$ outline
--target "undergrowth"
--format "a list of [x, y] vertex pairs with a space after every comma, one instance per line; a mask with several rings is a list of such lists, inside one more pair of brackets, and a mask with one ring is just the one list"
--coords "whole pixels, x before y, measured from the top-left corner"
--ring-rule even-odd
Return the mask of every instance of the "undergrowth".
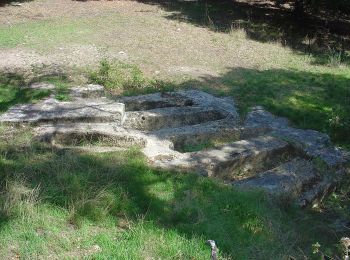
[[37, 90], [26, 88], [27, 84], [24, 79], [21, 75], [13, 74], [0, 74], [0, 112], [4, 112], [8, 110], [12, 106], [17, 104], [32, 103], [36, 102], [49, 95], [51, 91], [47, 90]]
[[292, 206], [285, 209], [276, 206], [273, 201], [261, 192], [244, 192], [233, 189], [211, 179], [189, 174], [176, 174], [172, 172], [159, 171], [148, 168], [140, 152], [136, 149], [123, 152], [94, 154], [55, 150], [45, 145], [32, 142], [30, 136], [24, 133], [30, 133], [29, 127], [2, 127], [1, 133], [11, 138], [0, 138], [0, 184], [2, 192], [0, 196], [0, 251], [5, 258], [16, 256], [23, 258], [46, 258], [53, 254], [60, 258], [82, 258], [149, 259], [153, 258], [170, 259], [208, 259], [211, 250], [205, 244], [206, 239], [215, 239], [219, 248], [219, 259], [278, 259], [311, 255], [312, 244], [318, 242], [332, 254], [337, 254], [338, 237], [334, 235], [320, 215], [300, 211]]
[[100, 63], [98, 69], [93, 71], [90, 71], [89, 76], [89, 80], [91, 83], [98, 84], [102, 85], [113, 94], [126, 95], [130, 95], [151, 93], [159, 91], [169, 91], [174, 90], [175, 85], [171, 83], [167, 83], [160, 80], [156, 80], [147, 78], [140, 69], [139, 67], [133, 64], [124, 63], [119, 61], [103, 59]]

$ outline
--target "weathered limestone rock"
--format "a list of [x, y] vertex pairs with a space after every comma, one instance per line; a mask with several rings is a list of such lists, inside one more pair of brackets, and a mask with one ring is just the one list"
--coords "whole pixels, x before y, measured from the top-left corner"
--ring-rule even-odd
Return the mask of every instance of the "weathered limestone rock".
[[51, 97], [35, 104], [17, 105], [11, 108], [5, 113], [0, 116], [0, 122], [13, 123], [27, 123], [54, 122], [72, 122], [76, 121], [93, 122], [111, 122], [120, 123], [124, 115], [124, 105], [107, 99], [84, 99], [74, 100], [74, 102], [61, 102]]
[[105, 91], [104, 92], [104, 87], [100, 85], [91, 84], [87, 84], [89, 85], [74, 87], [70, 88], [71, 96], [75, 98], [98, 98], [103, 96]]
[[274, 129], [278, 128], [276, 129], [284, 128], [289, 126], [289, 121], [285, 118], [280, 118], [275, 116], [269, 112], [264, 110], [264, 108], [260, 106], [256, 106], [258, 107], [253, 107], [249, 113], [247, 114], [245, 122], [245, 126], [254, 126], [258, 127], [257, 126], [261, 127], [262, 126], [269, 127]]
[[268, 165], [273, 164], [281, 159], [288, 153], [290, 148], [288, 143], [270, 136], [262, 136], [252, 139], [238, 141], [205, 151], [187, 153], [179, 155], [174, 153], [174, 157], [169, 157], [162, 159], [160, 155], [149, 157], [152, 164], [158, 167], [174, 170], [180, 169], [199, 173], [206, 176], [213, 176], [228, 180], [238, 179], [249, 176], [257, 171], [262, 170]]
[[211, 108], [193, 107], [171, 107], [167, 108], [161, 108], [144, 111], [126, 112], [126, 118], [123, 125], [127, 128], [150, 131], [153, 130], [157, 130], [166, 127], [177, 127], [187, 125], [193, 125], [201, 123], [225, 118], [225, 115], [219, 111]]
[[212, 121], [211, 121], [195, 125], [189, 125], [180, 127], [172, 128], [163, 128], [159, 130], [150, 133], [161, 138], [167, 139], [171, 140], [174, 144], [174, 148], [178, 151], [182, 149], [186, 146], [193, 146], [210, 141], [219, 143], [236, 141], [244, 139], [256, 137], [260, 135], [264, 135], [272, 130], [268, 128], [247, 127], [243, 127], [237, 126], [237, 123], [230, 118]]
[[315, 182], [320, 178], [317, 174], [317, 172], [312, 163], [306, 160], [300, 159], [295, 159], [291, 161], [283, 164], [271, 170], [269, 170], [251, 178], [239, 181], [233, 182], [233, 185], [238, 187], [245, 188], [253, 188], [264, 189], [270, 193], [279, 194], [283, 194], [287, 193], [291, 195], [296, 197], [302, 193], [304, 187], [311, 184], [313, 182]]
[[[272, 194], [284, 194], [296, 200], [299, 205], [304, 206], [322, 198], [333, 189], [343, 175], [345, 165], [349, 160], [349, 155], [346, 151], [332, 146], [329, 137], [325, 134], [312, 130], [297, 129], [290, 126], [287, 119], [277, 117], [266, 111], [261, 107], [254, 107], [241, 124], [233, 99], [217, 97], [197, 90], [191, 90], [152, 94], [133, 97], [104, 97], [103, 87], [98, 85], [71, 88], [72, 101], [62, 102], [51, 97], [35, 104], [19, 105], [15, 106], [0, 116], [0, 122], [21, 123], [35, 123], [40, 125], [35, 129], [38, 140], [49, 142], [62, 149], [80, 149], [96, 152], [115, 151], [135, 146], [139, 147], [146, 157], [151, 166], [170, 170], [192, 172], [218, 178], [244, 189], [262, 189]], [[196, 152], [182, 152], [185, 146], [208, 147]], [[315, 159], [325, 162], [322, 169], [314, 163]], [[37, 88], [52, 88], [38, 85]]]
[[331, 147], [331, 142], [328, 135], [314, 130], [310, 130], [298, 129], [290, 127], [287, 119], [277, 117], [266, 111], [261, 107], [255, 107], [247, 116], [245, 126], [255, 126], [257, 127], [270, 126], [273, 130], [271, 134], [289, 142], [296, 148], [304, 152], [308, 156], [312, 158], [318, 158], [331, 167], [338, 167], [348, 161], [350, 157], [348, 152], [336, 147]]
[[40, 126], [35, 129], [40, 139], [40, 140], [49, 142], [53, 144], [70, 145], [68, 146], [77, 145], [86, 145], [97, 144], [101, 146], [110, 147], [108, 146], [123, 148], [127, 148], [132, 146], [145, 147], [146, 143], [146, 136], [136, 131], [129, 131], [113, 123], [67, 123], [65, 124], [52, 124]]
[[117, 101], [125, 104], [126, 111], [137, 111], [155, 109], [159, 108], [172, 107], [177, 107], [192, 106], [193, 102], [192, 100], [183, 96], [177, 94], [161, 93], [153, 93], [155, 94], [150, 94], [138, 96], [127, 97], [117, 98]]

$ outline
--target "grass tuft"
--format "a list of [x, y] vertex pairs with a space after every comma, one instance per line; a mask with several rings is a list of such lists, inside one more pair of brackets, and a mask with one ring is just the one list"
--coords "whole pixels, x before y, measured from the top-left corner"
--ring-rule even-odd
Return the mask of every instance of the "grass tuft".
[[4, 191], [1, 196], [0, 205], [0, 213], [3, 217], [8, 218], [18, 217], [23, 218], [27, 218], [36, 215], [36, 206], [39, 202], [39, 187], [30, 188], [22, 181], [15, 181], [11, 180], [6, 182]]
[[130, 64], [123, 63], [119, 61], [110, 61], [104, 58], [100, 63], [100, 64], [98, 69], [90, 72], [89, 79], [90, 83], [98, 84], [102, 85], [113, 94], [133, 95], [138, 94], [144, 94], [151, 93], [159, 91], [169, 91], [174, 90], [174, 85], [168, 82], [163, 81], [159, 80], [149, 79], [145, 77], [143, 73], [138, 66]]
[[90, 81], [94, 83], [103, 85], [110, 90], [115, 90], [119, 91], [125, 89], [137, 89], [144, 88], [147, 82], [143, 75], [141, 71], [136, 65], [132, 65], [119, 62], [112, 62], [105, 59], [100, 62], [99, 70], [91, 72], [90, 77]]

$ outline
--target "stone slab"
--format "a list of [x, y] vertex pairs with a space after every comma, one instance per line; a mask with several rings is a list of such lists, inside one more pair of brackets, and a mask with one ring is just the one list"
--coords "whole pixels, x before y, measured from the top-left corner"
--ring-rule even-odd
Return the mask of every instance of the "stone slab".
[[152, 94], [142, 95], [136, 96], [117, 98], [117, 101], [125, 104], [126, 111], [132, 111], [149, 110], [158, 108], [173, 107], [193, 106], [193, 101], [190, 99], [180, 95], [165, 93], [156, 93]]
[[84, 86], [79, 86], [70, 88], [70, 95], [75, 98], [98, 98], [104, 96], [104, 87], [100, 85], [93, 84], [89, 84]]
[[129, 148], [133, 146], [146, 147], [147, 137], [141, 133], [133, 131], [129, 131], [113, 123], [67, 123], [65, 124], [45, 125], [35, 128], [36, 137], [42, 140], [55, 144], [68, 146], [76, 145], [80, 147], [82, 143], [86, 146], [92, 145], [96, 143], [100, 146], [110, 147]]
[[71, 122], [75, 121], [94, 122], [111, 122], [120, 123], [124, 115], [124, 104], [105, 99], [81, 99], [70, 102], [62, 102], [50, 97], [40, 102], [33, 104], [17, 105], [11, 108], [5, 113], [0, 116], [0, 122], [11, 123], [29, 123], [52, 122]]
[[203, 151], [188, 153], [175, 153], [171, 156], [162, 157], [161, 155], [150, 158], [154, 165], [163, 168], [180, 170], [190, 172], [195, 172], [207, 176], [212, 176], [230, 180], [245, 177], [254, 174], [254, 172], [261, 170], [268, 164], [276, 162], [290, 152], [290, 147], [288, 143], [271, 136], [261, 136], [248, 140], [243, 140], [224, 145], [220, 147]]
[[302, 193], [304, 187], [308, 185], [313, 182], [316, 182], [319, 178], [317, 172], [312, 163], [306, 160], [300, 159], [296, 159], [283, 164], [271, 170], [269, 170], [251, 178], [239, 181], [233, 182], [234, 186], [247, 189], [262, 189], [270, 193], [277, 194], [286, 194], [297, 197]]
[[162, 128], [177, 127], [187, 125], [193, 125], [201, 123], [225, 118], [227, 116], [219, 110], [209, 107], [168, 107], [166, 108], [161, 108], [143, 111], [134, 111], [125, 113], [125, 119], [123, 123], [124, 128], [128, 128], [142, 130], [147, 131], [158, 130]]

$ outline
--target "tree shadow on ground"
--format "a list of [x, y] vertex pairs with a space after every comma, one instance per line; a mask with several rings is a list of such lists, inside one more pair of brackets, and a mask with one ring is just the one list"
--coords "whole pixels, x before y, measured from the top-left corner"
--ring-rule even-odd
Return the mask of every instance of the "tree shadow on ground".
[[[311, 254], [311, 245], [316, 242], [332, 247], [342, 235], [327, 226], [332, 220], [325, 215], [303, 212], [293, 209], [288, 201], [272, 201], [260, 192], [245, 193], [237, 191], [218, 182], [194, 175], [160, 171], [148, 167], [139, 151], [135, 150], [124, 152], [95, 155], [64, 150], [56, 150], [35, 142], [19, 142], [9, 134], [5, 134], [6, 138], [0, 138], [0, 190], [5, 191], [7, 183], [20, 181], [26, 184], [29, 189], [40, 187], [39, 204], [48, 204], [68, 212], [67, 225], [72, 224], [79, 229], [79, 223], [88, 220], [97, 224], [106, 217], [112, 217], [117, 223], [124, 217], [137, 221], [141, 219], [151, 221], [161, 228], [174, 230], [188, 239], [199, 237], [216, 240], [222, 253], [246, 260], [253, 255], [261, 259], [279, 259], [287, 255], [299, 256], [298, 247], [302, 248], [306, 255]], [[233, 96], [242, 113], [246, 112], [251, 106], [262, 105], [272, 112], [282, 116], [286, 116], [299, 126], [325, 131], [331, 134], [334, 141], [349, 145], [349, 123], [350, 99], [349, 78], [337, 75], [272, 69], [263, 71], [243, 68], [234, 68], [217, 77], [204, 77], [186, 82], [175, 88], [198, 87], [216, 94]], [[0, 222], [3, 227], [16, 220], [17, 216], [3, 213]], [[27, 131], [23, 128], [17, 135], [21, 137]], [[20, 203], [23, 196], [17, 196]], [[169, 87], [164, 82], [163, 87]]]
[[2, 7], [8, 5], [15, 5], [19, 3], [28, 2], [33, 1], [31, 0], [18, 0], [14, 1], [10, 0], [0, 0], [0, 7]]
[[[18, 104], [23, 104], [34, 103], [39, 101], [51, 94], [55, 94], [56, 98], [62, 100], [66, 100], [69, 93], [67, 90], [68, 86], [70, 83], [67, 76], [62, 73], [50, 73], [38, 76], [34, 78], [27, 81], [22, 73], [0, 73], [0, 113], [7, 111], [11, 107]], [[37, 82], [42, 82], [54, 84], [57, 87], [53, 90], [49, 89], [41, 89], [29, 88], [30, 84]]]
[[244, 30], [248, 38], [261, 42], [278, 42], [295, 50], [317, 55], [316, 63], [321, 65], [325, 63], [329, 55], [334, 55], [334, 52], [341, 53], [342, 59], [345, 63], [349, 61], [350, 39], [350, 18], [346, 15], [340, 17], [330, 12], [321, 11], [316, 14], [310, 13], [305, 13], [305, 15], [296, 17], [292, 9], [291, 4], [279, 5], [272, 1], [238, 1], [234, 0], [210, 1], [169, 1], [147, 0], [138, 0], [143, 3], [157, 5], [172, 13], [167, 15], [166, 18], [183, 22], [186, 22], [201, 26], [207, 27], [215, 31], [230, 33], [239, 30]]
[[252, 106], [261, 105], [271, 112], [279, 116], [286, 117], [299, 128], [305, 128], [312, 129], [327, 133], [336, 144], [350, 148], [350, 138], [348, 134], [350, 130], [350, 78], [345, 76], [326, 73], [316, 73], [300, 71], [278, 69], [262, 70], [242, 68], [234, 68], [226, 70], [227, 72], [217, 77], [206, 76], [197, 80], [193, 80], [183, 83], [183, 87], [197, 87], [219, 95], [228, 95], [233, 96], [241, 114], [244, 115]]
[[[123, 153], [114, 153], [99, 155], [94, 155], [69, 151], [58, 151], [33, 145], [26, 147], [9, 147], [0, 149], [2, 159], [1, 186], [5, 191], [6, 183], [22, 180], [30, 190], [40, 186], [40, 203], [70, 211], [70, 218], [66, 220], [68, 225], [74, 224], [78, 230], [80, 222], [87, 220], [97, 224], [107, 217], [113, 217], [117, 223], [125, 217], [136, 222], [140, 219], [154, 223], [162, 228], [174, 230], [188, 239], [199, 237], [206, 239], [215, 239], [222, 253], [246, 260], [251, 254], [262, 259], [275, 259], [290, 255], [296, 256], [299, 243], [309, 245], [316, 239], [321, 242], [339, 239], [332, 232], [313, 219], [313, 230], [322, 230], [323, 237], [317, 232], [317, 238], [305, 232], [295, 245], [298, 230], [292, 226], [299, 222], [294, 219], [300, 214], [290, 209], [284, 211], [270, 201], [260, 192], [243, 193], [209, 179], [189, 174], [183, 174], [153, 170], [146, 166], [140, 152], [133, 150]], [[2, 218], [2, 226], [16, 219], [16, 215]], [[302, 226], [309, 224], [309, 221], [299, 221]], [[189, 258], [195, 256], [188, 254]]]

